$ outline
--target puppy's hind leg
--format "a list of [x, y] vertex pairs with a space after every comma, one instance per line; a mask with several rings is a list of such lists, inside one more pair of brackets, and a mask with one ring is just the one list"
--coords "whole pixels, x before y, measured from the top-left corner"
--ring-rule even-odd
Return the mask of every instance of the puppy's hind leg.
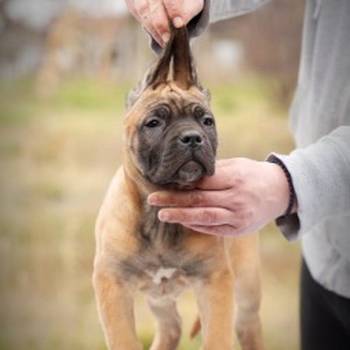
[[157, 300], [149, 299], [148, 302], [152, 312], [156, 318], [157, 322], [157, 327], [156, 334], [151, 347], [150, 350], [174, 350], [177, 348], [181, 335], [181, 319], [178, 313], [176, 306], [176, 302], [170, 299], [162, 300]]

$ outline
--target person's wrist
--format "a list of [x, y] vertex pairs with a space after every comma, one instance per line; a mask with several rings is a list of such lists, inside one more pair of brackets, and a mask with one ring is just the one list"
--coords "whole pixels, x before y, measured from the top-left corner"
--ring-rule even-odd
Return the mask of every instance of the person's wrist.
[[276, 218], [284, 215], [288, 207], [289, 201], [289, 189], [288, 182], [282, 169], [276, 164], [271, 163], [267, 163], [269, 171], [268, 177], [269, 175], [269, 180], [270, 178], [268, 191], [273, 199], [273, 206], [272, 211], [274, 218]]
[[297, 208], [297, 204], [295, 192], [293, 183], [291, 175], [286, 167], [282, 161], [278, 158], [273, 158], [268, 159], [268, 163], [270, 163], [274, 170], [275, 174], [276, 184], [275, 183], [277, 193], [279, 193], [280, 205], [280, 211], [278, 217], [285, 217], [290, 215], [296, 212]]

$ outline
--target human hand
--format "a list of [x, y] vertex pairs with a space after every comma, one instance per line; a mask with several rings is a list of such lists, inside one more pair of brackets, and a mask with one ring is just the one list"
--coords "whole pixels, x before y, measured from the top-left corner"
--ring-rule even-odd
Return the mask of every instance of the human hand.
[[179, 223], [188, 228], [204, 233], [218, 235], [236, 235], [255, 232], [271, 221], [284, 214], [287, 208], [289, 200], [289, 184], [283, 171], [278, 165], [267, 162], [256, 161], [244, 158], [235, 158], [217, 161], [215, 175], [205, 178], [197, 185], [197, 189], [190, 191], [164, 191], [152, 193], [148, 198], [148, 204], [163, 207], [158, 214], [161, 221], [172, 223]]
[[128, 8], [132, 14], [142, 25], [158, 43], [162, 48], [167, 43], [170, 37], [169, 20], [173, 23], [174, 27], [179, 28], [184, 26], [203, 9], [204, 4], [204, 0], [193, 0], [189, 1], [181, 0], [125, 0]]

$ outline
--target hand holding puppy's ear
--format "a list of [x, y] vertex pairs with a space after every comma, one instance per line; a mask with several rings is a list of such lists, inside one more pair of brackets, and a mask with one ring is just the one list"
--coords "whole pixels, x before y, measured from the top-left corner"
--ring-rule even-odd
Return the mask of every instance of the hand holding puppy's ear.
[[204, 0], [193, 0], [189, 1], [181, 0], [163, 0], [163, 3], [169, 17], [173, 24], [175, 28], [180, 28], [187, 24], [191, 19], [201, 12], [204, 6]]
[[174, 27], [179, 28], [184, 26], [203, 9], [204, 4], [204, 0], [193, 0], [189, 1], [181, 0], [125, 0], [129, 10], [133, 15], [162, 48], [170, 39], [169, 19], [173, 23]]

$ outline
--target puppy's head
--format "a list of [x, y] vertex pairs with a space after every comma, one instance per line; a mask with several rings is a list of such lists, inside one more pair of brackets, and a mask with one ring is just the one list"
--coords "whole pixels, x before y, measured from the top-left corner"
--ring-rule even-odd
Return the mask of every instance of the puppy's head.
[[136, 168], [147, 180], [156, 185], [184, 188], [191, 186], [205, 175], [212, 175], [214, 171], [215, 157], [217, 145], [217, 138], [215, 122], [209, 106], [209, 94], [198, 83], [192, 60], [187, 33], [187, 29], [174, 29], [172, 37], [156, 65], [149, 71], [141, 84], [130, 93], [128, 101], [128, 111], [125, 121], [128, 158]]

